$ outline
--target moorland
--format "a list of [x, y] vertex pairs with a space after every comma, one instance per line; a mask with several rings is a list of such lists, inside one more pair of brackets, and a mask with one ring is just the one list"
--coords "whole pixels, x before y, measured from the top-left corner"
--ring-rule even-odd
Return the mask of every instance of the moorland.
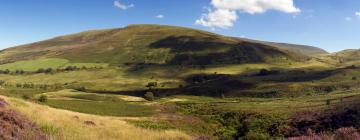
[[0, 51], [0, 96], [8, 104], [7, 108], [15, 111], [32, 121], [42, 137], [49, 139], [175, 139], [196, 139], [200, 140], [215, 139], [250, 139], [298, 139], [312, 137], [318, 137], [336, 139], [343, 137], [359, 138], [357, 131], [360, 127], [360, 110], [358, 106], [360, 97], [360, 50], [346, 50], [333, 53], [311, 46], [261, 41], [243, 38], [230, 37], [199, 30], [181, 27], [158, 25], [130, 25], [124, 28], [88, 31], [10, 48]]

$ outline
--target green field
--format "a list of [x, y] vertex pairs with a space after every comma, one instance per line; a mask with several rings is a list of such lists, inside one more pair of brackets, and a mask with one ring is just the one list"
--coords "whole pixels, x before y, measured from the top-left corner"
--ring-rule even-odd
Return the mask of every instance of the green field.
[[69, 61], [65, 59], [62, 59], [52, 58], [50, 59], [40, 59], [34, 60], [20, 61], [12, 63], [0, 65], [0, 70], [5, 70], [7, 69], [11, 71], [19, 70], [30, 71], [36, 71], [41, 68], [52, 68], [54, 69], [59, 68], [69, 63]]
[[29, 72], [33, 72], [38, 70], [41, 69], [46, 69], [50, 68], [55, 70], [56, 69], [63, 69], [69, 66], [75, 66], [79, 68], [84, 68], [82, 67], [90, 68], [101, 67], [105, 67], [109, 65], [102, 63], [72, 63], [65, 59], [53, 58], [46, 58], [44, 59], [29, 60], [23, 61], [17, 61], [17, 62], [0, 65], [0, 70], [8, 70], [12, 71], [21, 70]]

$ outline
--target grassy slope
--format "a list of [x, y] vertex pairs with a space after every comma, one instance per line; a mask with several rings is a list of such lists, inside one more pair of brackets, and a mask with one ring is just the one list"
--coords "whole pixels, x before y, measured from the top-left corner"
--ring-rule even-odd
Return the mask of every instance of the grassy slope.
[[[13, 98], [3, 97], [9, 104], [10, 102], [10, 107], [16, 110], [25, 115], [32, 120], [42, 128], [50, 137], [55, 139], [78, 140], [88, 140], [109, 139], [107, 140], [116, 139], [131, 140], [152, 139], [157, 140], [164, 139], [191, 139], [190, 136], [178, 131], [174, 130], [164, 130], [158, 131], [134, 127], [133, 125], [126, 123], [125, 118], [115, 117], [105, 117], [93, 115], [90, 115], [57, 109], [50, 108], [46, 106], [36, 104]], [[91, 121], [95, 123], [95, 126], [84, 125], [84, 121]]]
[[91, 93], [80, 92], [72, 90], [63, 90], [59, 91], [46, 93], [41, 94], [46, 95], [49, 99], [45, 104], [52, 107], [70, 110], [78, 112], [93, 114], [108, 116], [123, 116], [130, 117], [149, 116], [155, 113], [154, 108], [143, 104], [147, 102], [129, 102], [123, 99], [117, 95], [110, 95]]
[[75, 66], [79, 68], [85, 67], [89, 68], [98, 67], [106, 67], [107, 65], [108, 64], [100, 63], [71, 63], [67, 60], [66, 59], [52, 58], [47, 58], [43, 59], [29, 60], [22, 61], [18, 61], [13, 63], [9, 63], [1, 65], [0, 66], [0, 70], [9, 70], [13, 72], [13, 71], [20, 70], [32, 72], [42, 69], [53, 68], [51, 69], [65, 68], [68, 66]]
[[298, 61], [306, 57], [300, 54], [290, 52], [286, 50], [282, 50], [268, 45], [255, 42], [244, 41], [207, 32], [186, 28], [169, 26], [151, 25], [132, 25], [125, 28], [119, 29], [91, 31], [56, 38], [31, 44], [16, 47], [7, 49], [0, 52], [0, 56], [2, 63], [7, 63], [22, 60], [26, 60], [40, 58], [61, 58], [70, 60], [70, 62], [93, 63], [108, 63], [112, 64], [135, 63], [176, 64], [200, 64], [205, 65], [221, 63], [241, 63], [269, 61], [273, 60], [280, 61]]
[[247, 41], [262, 43], [267, 45], [276, 47], [282, 49], [290, 51], [297, 53], [298, 53], [309, 56], [315, 56], [320, 55], [327, 54], [329, 53], [324, 50], [316, 47], [311, 46], [301, 45], [292, 44], [284, 43], [279, 43], [271, 42], [261, 41], [249, 39], [241, 38], [243, 40], [249, 40]]

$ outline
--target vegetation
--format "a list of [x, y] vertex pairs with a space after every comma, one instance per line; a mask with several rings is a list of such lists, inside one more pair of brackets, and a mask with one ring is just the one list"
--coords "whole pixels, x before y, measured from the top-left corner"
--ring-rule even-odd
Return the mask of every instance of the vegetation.
[[[192, 139], [191, 136], [177, 130], [170, 130], [160, 131], [147, 129], [136, 127], [130, 124], [126, 123], [126, 118], [116, 117], [108, 117], [95, 115], [91, 115], [69, 111], [62, 110], [51, 108], [41, 105], [35, 104], [30, 102], [26, 102], [20, 99], [3, 97], [10, 105], [9, 107], [14, 109], [32, 120], [45, 132], [47, 132], [47, 136], [53, 139], [75, 139], [77, 140], [82, 139], [87, 140], [110, 139], [159, 139], [163, 138], [176, 139]], [[85, 124], [84, 121], [91, 121], [96, 124], [90, 126]]]
[[39, 99], [37, 100], [40, 102], [44, 103], [48, 101], [48, 99], [46, 95], [40, 95]]
[[359, 50], [351, 50], [329, 54], [320, 49], [308, 46], [266, 42], [228, 37], [202, 31], [179, 27], [152, 25], [133, 25], [120, 29], [90, 31], [56, 38], [27, 45], [7, 49], [0, 52], [0, 93], [9, 103], [11, 108], [27, 116], [51, 139], [246, 139], [302, 139], [324, 137], [336, 139], [345, 133], [355, 137], [360, 127], [358, 101], [360, 96], [359, 92], [360, 62], [357, 58]]

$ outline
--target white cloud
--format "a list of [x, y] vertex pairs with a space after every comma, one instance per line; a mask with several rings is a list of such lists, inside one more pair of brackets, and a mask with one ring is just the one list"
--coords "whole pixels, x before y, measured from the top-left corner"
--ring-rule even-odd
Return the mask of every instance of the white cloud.
[[253, 14], [266, 12], [268, 10], [275, 10], [287, 13], [295, 13], [300, 12], [300, 9], [296, 8], [294, 5], [293, 0], [212, 0], [211, 4], [216, 8], [221, 9], [238, 10], [242, 12]]
[[164, 15], [160, 14], [155, 17], [161, 19], [165, 17]]
[[120, 2], [120, 0], [116, 0], [115, 2], [114, 0], [114, 6], [123, 10], [128, 10], [126, 9], [132, 8], [136, 5], [132, 4], [127, 5]]
[[353, 19], [350, 17], [346, 17], [345, 20], [347, 21], [351, 21]]
[[196, 24], [212, 28], [228, 28], [233, 26], [235, 21], [238, 19], [238, 12], [242, 13], [255, 14], [264, 13], [269, 10], [274, 10], [286, 13], [298, 13], [302, 11], [295, 7], [293, 0], [211, 0], [211, 5], [214, 10], [211, 10], [207, 13], [202, 15], [200, 19], [196, 20]]
[[208, 14], [203, 14], [202, 17], [194, 22], [198, 25], [201, 25], [207, 27], [209, 27], [213, 29], [218, 28], [226, 29], [233, 26], [234, 23], [238, 18], [236, 11], [232, 10], [224, 9], [218, 9], [214, 11], [211, 10], [210, 9]]
[[360, 17], [360, 11], [359, 11], [354, 14], [359, 17]]

